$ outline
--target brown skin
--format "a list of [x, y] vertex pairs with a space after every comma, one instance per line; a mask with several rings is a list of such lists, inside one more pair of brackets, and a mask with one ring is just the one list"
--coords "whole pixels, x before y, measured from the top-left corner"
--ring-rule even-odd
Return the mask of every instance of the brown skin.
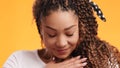
[[[89, 1], [90, 0], [36, 0], [34, 5], [33, 8], [33, 14], [37, 25], [38, 31], [40, 34], [40, 35], [42, 34], [40, 25], [41, 26], [45, 20], [43, 21], [41, 20], [45, 17], [51, 15], [51, 11], [56, 11], [56, 13], [58, 9], [60, 9], [65, 12], [65, 11], [68, 12], [68, 10], [74, 11], [77, 17], [78, 17], [79, 23], [79, 35], [80, 43], [78, 44], [79, 46], [72, 52], [71, 56], [73, 57], [80, 55], [82, 56], [80, 57], [88, 57], [87, 62], [88, 64], [83, 68], [110, 68], [108, 67], [115, 68], [119, 65], [120, 68], [120, 59], [119, 61], [120, 54], [118, 50], [116, 48], [115, 52], [112, 46], [111, 48], [111, 45], [105, 41], [102, 40], [98, 37], [97, 36], [98, 24], [94, 15], [94, 13], [91, 5]], [[50, 57], [49, 55], [51, 54], [51, 55], [55, 57], [59, 55], [58, 53], [54, 52], [54, 54], [52, 54], [51, 53], [54, 51], [50, 50], [52, 51], [49, 54], [44, 52], [42, 54], [41, 50], [40, 52], [43, 58], [49, 62], [50, 62]], [[63, 58], [65, 59], [61, 61], [63, 61], [67, 59], [66, 58], [70, 58], [70, 56], [65, 58], [65, 56], [66, 55], [59, 57], [60, 59]], [[57, 23], [64, 20], [58, 20]], [[64, 38], [63, 41], [65, 38], [62, 33], [62, 38]], [[48, 62], [48, 65], [46, 66], [50, 67]], [[57, 59], [56, 59], [55, 62], [59, 60]], [[59, 67], [62, 66], [61, 64]], [[54, 66], [56, 66], [57, 65], [53, 65]], [[50, 63], [51, 66], [52, 64]], [[109, 65], [108, 63], [109, 61]], [[46, 55], [43, 55], [44, 54]], [[119, 64], [116, 64], [117, 63]]]
[[[65, 11], [57, 10], [59, 11], [55, 11], [51, 12], [51, 14], [42, 19], [41, 28], [41, 34], [43, 42], [44, 43], [48, 54], [59, 59], [64, 59], [64, 61], [59, 63], [55, 63], [54, 61], [50, 60], [48, 60], [43, 57], [42, 56], [43, 52], [40, 56], [42, 60], [46, 63], [49, 63], [46, 66], [46, 68], [80, 68], [84, 67], [87, 63], [85, 63], [86, 59], [87, 58], [82, 58], [81, 60], [79, 56], [74, 58], [70, 59], [70, 55], [75, 48], [76, 48], [79, 38], [79, 34], [78, 19], [76, 15], [75, 15], [73, 11]], [[73, 63], [74, 61], [74, 65]]]
[[67, 58], [76, 47], [78, 40], [79, 37], [78, 32], [78, 20], [76, 16], [75, 16], [73, 12], [69, 11], [70, 12], [65, 12], [58, 10], [60, 11], [53, 12], [43, 20], [41, 27], [42, 27], [41, 30], [41, 32], [44, 44], [45, 44], [46, 48], [52, 55], [57, 57], [63, 59]]
[[[64, 60], [66, 61], [60, 63], [56, 63], [53, 61], [49, 62], [46, 66], [46, 68], [82, 68], [87, 64], [86, 62], [85, 64], [86, 58], [82, 59], [80, 59], [80, 56], [78, 56], [76, 57], [68, 60]], [[82, 63], [83, 61], [84, 63]]]
[[45, 58], [47, 57], [45, 56], [50, 57], [45, 54], [44, 56], [44, 49], [41, 50], [39, 50], [38, 53], [43, 62], [47, 63], [46, 64], [45, 68], [84, 68], [82, 67], [86, 66], [87, 63], [86, 62], [87, 58], [82, 58], [82, 60], [80, 56], [79, 56], [67, 59], [65, 59], [65, 60], [61, 62], [57, 62], [57, 63], [53, 60]]

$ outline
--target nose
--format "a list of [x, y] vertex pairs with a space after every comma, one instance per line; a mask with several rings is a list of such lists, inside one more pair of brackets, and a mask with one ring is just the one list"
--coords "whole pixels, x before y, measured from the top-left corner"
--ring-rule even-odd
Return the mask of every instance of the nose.
[[64, 48], [67, 44], [68, 42], [66, 37], [65, 36], [61, 36], [57, 38], [56, 42], [56, 46], [59, 48]]

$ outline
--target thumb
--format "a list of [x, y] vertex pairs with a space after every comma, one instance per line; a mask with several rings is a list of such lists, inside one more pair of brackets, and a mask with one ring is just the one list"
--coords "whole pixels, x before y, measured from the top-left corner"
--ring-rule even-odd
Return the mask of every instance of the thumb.
[[48, 63], [55, 64], [55, 61], [53, 60]]

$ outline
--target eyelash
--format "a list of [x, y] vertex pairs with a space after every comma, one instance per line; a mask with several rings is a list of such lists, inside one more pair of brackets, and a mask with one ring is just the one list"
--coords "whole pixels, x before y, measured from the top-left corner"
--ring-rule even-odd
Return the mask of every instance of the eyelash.
[[73, 36], [73, 34], [65, 34], [68, 36]]
[[56, 36], [57, 35], [52, 35], [48, 34], [48, 36], [52, 38]]
[[[48, 36], [52, 38], [56, 36], [57, 35], [52, 35], [48, 34]], [[70, 37], [74, 35], [72, 34], [66, 34], [66, 36]]]

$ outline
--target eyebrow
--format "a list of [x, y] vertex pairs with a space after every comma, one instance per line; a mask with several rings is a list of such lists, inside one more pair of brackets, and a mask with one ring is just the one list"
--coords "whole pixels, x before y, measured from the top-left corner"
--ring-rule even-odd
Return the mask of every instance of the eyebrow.
[[48, 28], [52, 30], [57, 31], [57, 30], [49, 26], [46, 26], [46, 28]]
[[[72, 25], [70, 26], [69, 27], [64, 29], [64, 30], [68, 30], [77, 25]], [[46, 28], [48, 28], [52, 30], [57, 31], [57, 30], [49, 26], [46, 26]]]
[[69, 27], [64, 29], [67, 30], [68, 30], [77, 25], [72, 25]]

